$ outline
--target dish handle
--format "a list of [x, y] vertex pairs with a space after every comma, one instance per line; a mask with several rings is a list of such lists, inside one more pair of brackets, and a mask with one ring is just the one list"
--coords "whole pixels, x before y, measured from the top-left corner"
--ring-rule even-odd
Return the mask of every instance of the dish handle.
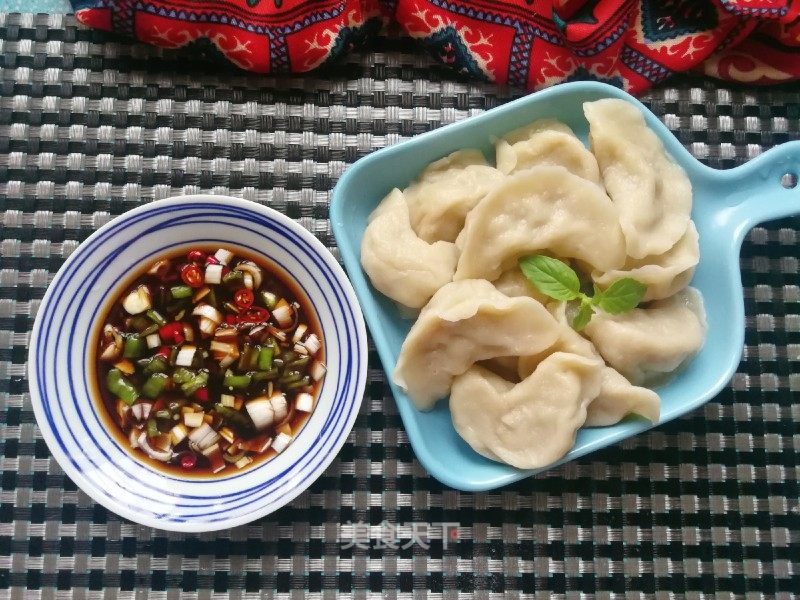
[[762, 222], [785, 217], [800, 213], [800, 141], [792, 141], [774, 147], [743, 165], [727, 170], [708, 170], [714, 173], [702, 184], [709, 187], [705, 191], [708, 196], [719, 198], [724, 205], [716, 210], [715, 220], [717, 226], [732, 228], [736, 239], [741, 241], [751, 228]]

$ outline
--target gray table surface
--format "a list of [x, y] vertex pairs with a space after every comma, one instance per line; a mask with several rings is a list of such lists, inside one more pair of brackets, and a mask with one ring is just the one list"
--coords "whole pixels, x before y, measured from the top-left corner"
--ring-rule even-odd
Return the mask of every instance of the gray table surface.
[[[352, 57], [324, 73], [284, 78], [256, 76], [202, 63], [193, 48], [194, 60], [77, 28], [70, 16], [0, 14], [0, 398], [0, 598], [202, 598], [370, 596], [436, 598], [548, 595], [615, 597], [791, 598], [800, 592], [799, 420], [800, 309], [798, 220], [794, 218], [756, 228], [747, 238], [741, 258], [747, 317], [745, 357], [730, 385], [705, 407], [639, 437], [493, 493], [458, 493], [429, 478], [414, 458], [374, 350], [362, 411], [346, 446], [321, 479], [289, 506], [250, 525], [207, 535], [174, 534], [137, 526], [96, 505], [68, 479], [50, 455], [33, 419], [25, 373], [28, 333], [44, 290], [58, 267], [83, 238], [116, 214], [153, 199], [193, 192], [232, 194], [267, 204], [295, 218], [335, 251], [328, 218], [329, 191], [350, 163], [373, 150], [494, 107], [520, 92], [458, 80], [401, 40], [380, 39], [374, 52]], [[748, 88], [680, 77], [643, 97], [695, 156], [718, 168], [739, 164], [777, 143], [800, 138], [800, 86]], [[428, 544], [379, 548], [391, 527], [402, 546], [426, 523], [431, 528]], [[458, 522], [459, 541], [444, 544], [435, 524]], [[368, 525], [369, 543], [352, 546], [355, 523]]]

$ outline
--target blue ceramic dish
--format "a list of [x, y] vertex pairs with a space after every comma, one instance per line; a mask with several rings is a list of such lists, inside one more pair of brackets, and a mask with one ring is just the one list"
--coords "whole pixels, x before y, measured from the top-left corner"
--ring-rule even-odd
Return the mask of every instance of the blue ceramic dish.
[[[402, 318], [392, 302], [372, 288], [359, 263], [360, 246], [368, 215], [393, 187], [405, 188], [427, 164], [461, 148], [479, 148], [488, 158], [493, 156], [493, 141], [507, 132], [541, 118], [557, 118], [570, 126], [585, 143], [589, 129], [582, 110], [583, 102], [612, 97], [631, 102], [644, 112], [647, 123], [661, 139], [670, 155], [686, 170], [694, 188], [693, 218], [700, 233], [701, 259], [692, 283], [704, 296], [708, 319], [708, 336], [702, 351], [671, 383], [657, 390], [662, 398], [661, 424], [707, 403], [730, 380], [741, 358], [744, 334], [744, 306], [738, 256], [744, 236], [756, 223], [800, 212], [800, 188], [784, 187], [784, 183], [800, 170], [800, 142], [787, 143], [769, 151], [745, 165], [728, 171], [713, 170], [694, 159], [659, 119], [634, 98], [617, 88], [594, 82], [576, 82], [550, 88], [474, 117], [379, 151], [360, 160], [345, 173], [334, 190], [331, 208], [332, 227], [346, 268], [357, 293], [385, 370], [391, 374], [411, 322]], [[399, 387], [391, 383], [400, 413], [418, 459], [433, 476], [445, 484], [463, 490], [492, 490], [538, 472], [522, 470], [488, 460], [474, 452], [457, 434], [452, 425], [447, 402], [442, 400], [431, 412], [419, 412]], [[574, 447], [560, 462], [565, 462], [647, 430], [653, 425], [639, 420], [627, 420], [612, 427], [580, 429]]]

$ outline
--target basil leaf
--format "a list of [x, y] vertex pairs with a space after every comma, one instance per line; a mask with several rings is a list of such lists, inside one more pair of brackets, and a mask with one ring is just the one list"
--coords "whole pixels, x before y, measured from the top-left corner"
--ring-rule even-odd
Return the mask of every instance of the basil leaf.
[[605, 312], [616, 315], [632, 310], [637, 306], [644, 296], [647, 290], [646, 285], [632, 278], [624, 278], [616, 281], [608, 288], [603, 292], [601, 297], [597, 300], [596, 305]]
[[519, 265], [523, 273], [537, 288], [541, 293], [558, 300], [567, 301], [577, 298], [580, 293], [580, 284], [577, 274], [565, 263], [557, 259], [541, 255], [535, 255], [519, 259]]
[[589, 322], [593, 314], [592, 305], [587, 302], [583, 302], [578, 312], [574, 318], [572, 324], [575, 331], [581, 331]]
[[603, 295], [603, 291], [599, 288], [597, 284], [593, 282], [593, 296], [591, 299], [591, 303], [594, 305], [598, 305]]

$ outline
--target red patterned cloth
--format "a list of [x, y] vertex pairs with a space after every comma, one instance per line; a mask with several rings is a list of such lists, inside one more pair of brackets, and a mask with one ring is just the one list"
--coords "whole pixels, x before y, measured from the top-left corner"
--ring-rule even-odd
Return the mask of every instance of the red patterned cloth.
[[72, 0], [79, 21], [89, 26], [130, 35], [144, 42], [172, 49], [192, 45], [212, 45], [238, 67], [257, 72], [306, 72], [368, 43], [391, 18], [443, 63], [477, 78], [536, 90], [565, 80], [596, 79], [612, 83], [638, 94], [676, 72], [693, 70], [724, 79], [755, 84], [776, 83], [800, 78], [800, 2], [777, 0]]

